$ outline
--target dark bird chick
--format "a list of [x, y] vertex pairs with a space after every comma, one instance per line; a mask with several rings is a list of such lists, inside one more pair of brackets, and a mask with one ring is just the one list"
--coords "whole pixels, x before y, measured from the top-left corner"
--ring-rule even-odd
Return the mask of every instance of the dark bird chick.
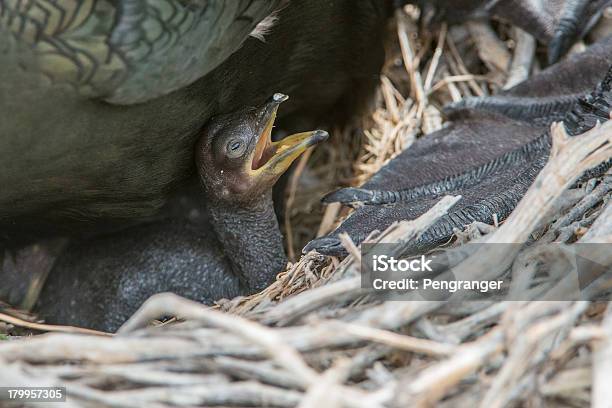
[[296, 158], [308, 148], [326, 139], [328, 134], [323, 131], [312, 131], [289, 136], [277, 142], [272, 142], [271, 133], [279, 104], [287, 98], [281, 94], [276, 94], [263, 106], [214, 117], [205, 128], [196, 147], [195, 161], [203, 189], [202, 202], [206, 201], [206, 216], [195, 221], [175, 218], [136, 227], [108, 236], [72, 244], [58, 259], [41, 294], [36, 310], [50, 323], [70, 324], [114, 332], [150, 295], [167, 291], [209, 304], [218, 299], [253, 293], [269, 285], [286, 264], [282, 238], [272, 204], [272, 186]]

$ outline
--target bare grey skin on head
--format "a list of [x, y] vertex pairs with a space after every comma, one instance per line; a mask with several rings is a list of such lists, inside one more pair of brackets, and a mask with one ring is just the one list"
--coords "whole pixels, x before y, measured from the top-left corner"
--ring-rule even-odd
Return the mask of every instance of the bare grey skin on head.
[[[460, 230], [474, 221], [492, 224], [496, 221], [503, 221], [513, 210], [548, 160], [551, 144], [549, 129], [551, 122], [562, 120], [570, 135], [579, 135], [592, 127], [598, 122], [608, 121], [612, 100], [610, 85], [612, 78], [612, 38], [607, 38], [585, 51], [549, 68], [511, 89], [496, 96], [470, 99], [452, 106], [448, 110], [451, 121], [445, 128], [418, 140], [408, 149], [393, 159], [360, 188], [345, 188], [329, 194], [322, 200], [326, 203], [336, 202], [359, 208], [328, 236], [313, 240], [304, 248], [305, 252], [313, 250], [330, 255], [345, 254], [338, 235], [345, 232], [357, 243], [361, 243], [372, 231], [384, 229], [395, 221], [413, 219], [427, 211], [444, 195], [460, 195], [461, 199], [453, 208], [408, 248], [415, 253], [425, 251], [448, 241], [456, 229]], [[611, 160], [585, 174], [590, 178], [604, 173], [612, 164]]]
[[218, 299], [250, 294], [265, 288], [286, 265], [282, 237], [272, 203], [272, 186], [302, 152], [326, 139], [328, 134], [320, 130], [295, 134], [276, 142], [272, 141], [271, 134], [279, 105], [288, 98], [283, 94], [275, 94], [264, 105], [214, 117], [205, 127], [195, 150], [195, 161], [203, 190], [200, 204], [187, 204], [176, 212], [186, 214], [188, 209], [201, 208], [203, 217], [178, 217], [133, 228], [105, 237], [83, 242], [75, 242], [58, 260], [40, 297], [37, 310], [48, 322], [83, 326], [113, 332], [152, 294], [168, 291], [209, 304]]

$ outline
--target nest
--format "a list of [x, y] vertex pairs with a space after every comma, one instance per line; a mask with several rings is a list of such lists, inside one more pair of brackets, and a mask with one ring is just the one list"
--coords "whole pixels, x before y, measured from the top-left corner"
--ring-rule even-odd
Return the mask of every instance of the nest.
[[[612, 307], [606, 303], [575, 301], [467, 302], [452, 306], [444, 301], [397, 302], [385, 300], [360, 285], [360, 251], [347, 236], [342, 239], [349, 256], [342, 260], [311, 253], [299, 257], [299, 250], [307, 239], [330, 232], [348, 213], [338, 206], [321, 207], [318, 198], [340, 184], [357, 186], [411, 143], [442, 126], [441, 105], [469, 96], [490, 94], [525, 79], [538, 66], [535, 40], [517, 28], [478, 22], [432, 32], [418, 27], [415, 9], [407, 9], [397, 15], [375, 111], [352, 127], [336, 131], [335, 142], [303, 157], [289, 184], [285, 231], [292, 262], [270, 287], [254, 296], [224, 301], [213, 309], [167, 293], [149, 299], [115, 336], [102, 336], [77, 328], [50, 326], [26, 321], [22, 316], [0, 316], [5, 322], [38, 330], [64, 332], [39, 335], [26, 339], [12, 338], [0, 343], [0, 384], [67, 387], [69, 397], [64, 406], [155, 407], [229, 406], [322, 407], [461, 406], [608, 406], [612, 398], [608, 380], [612, 377]], [[552, 125], [553, 149], [548, 163], [511, 216], [501, 226], [472, 225], [457, 234], [455, 245], [474, 240], [495, 243], [531, 242], [529, 246], [500, 246], [494, 251], [469, 253], [458, 267], [466, 276], [482, 279], [510, 275], [514, 289], [539, 288], [543, 294], [560, 294], [567, 289], [563, 262], [549, 262], [559, 244], [612, 243], [612, 207], [609, 203], [612, 181], [608, 175], [576, 187], [574, 182], [584, 171], [612, 157], [612, 121], [577, 137], [569, 139], [560, 125]], [[450, 208], [457, 198], [448, 196], [417, 220], [396, 223], [368, 242], [406, 242], [423, 232]], [[155, 327], [147, 326], [153, 320], [170, 314], [181, 319]], [[549, 278], [536, 279], [535, 269]]]

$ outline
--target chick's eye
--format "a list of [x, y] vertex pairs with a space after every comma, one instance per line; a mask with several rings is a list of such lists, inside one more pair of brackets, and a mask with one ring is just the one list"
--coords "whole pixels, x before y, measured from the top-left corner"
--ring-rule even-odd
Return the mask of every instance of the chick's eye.
[[226, 148], [226, 152], [228, 157], [232, 158], [236, 158], [241, 156], [244, 152], [245, 148], [245, 144], [241, 140], [237, 139], [232, 139], [227, 143]]

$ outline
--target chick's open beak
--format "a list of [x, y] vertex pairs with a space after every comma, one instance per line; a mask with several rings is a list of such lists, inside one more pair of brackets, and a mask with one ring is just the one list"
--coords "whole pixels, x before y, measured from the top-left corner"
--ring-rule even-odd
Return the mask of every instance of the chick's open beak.
[[326, 131], [318, 130], [295, 134], [286, 137], [280, 141], [273, 143], [272, 145], [276, 152], [265, 165], [266, 169], [280, 175], [288, 169], [292, 162], [310, 147], [315, 145], [327, 139], [329, 135]]
[[265, 125], [255, 147], [250, 171], [258, 173], [265, 172], [269, 174], [279, 176], [287, 170], [293, 161], [309, 148], [327, 139], [329, 135], [326, 131], [317, 130], [290, 135], [281, 140], [276, 142], [272, 142], [271, 134], [279, 104], [283, 102], [289, 98], [282, 94], [275, 94], [272, 98], [266, 105], [264, 112]]

